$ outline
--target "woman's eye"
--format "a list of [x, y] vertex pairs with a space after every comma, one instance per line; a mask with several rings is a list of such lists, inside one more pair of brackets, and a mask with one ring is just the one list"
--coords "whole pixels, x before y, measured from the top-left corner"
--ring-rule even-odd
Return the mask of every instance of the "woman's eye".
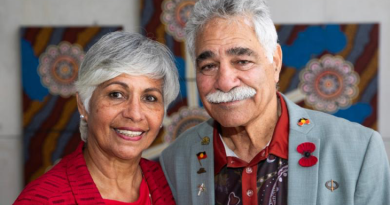
[[112, 98], [119, 98], [117, 99], [122, 98], [123, 98], [123, 97], [122, 93], [118, 92], [112, 92], [108, 95]]
[[157, 98], [156, 97], [151, 95], [147, 95], [146, 97], [145, 95], [145, 100], [149, 102], [156, 102], [157, 100]]

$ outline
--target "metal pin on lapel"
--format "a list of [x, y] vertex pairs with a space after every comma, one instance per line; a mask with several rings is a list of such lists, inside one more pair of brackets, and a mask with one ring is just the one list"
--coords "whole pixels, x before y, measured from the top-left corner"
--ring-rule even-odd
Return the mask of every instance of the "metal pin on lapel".
[[202, 168], [201, 160], [208, 158], [207, 157], [207, 155], [205, 151], [201, 152], [200, 152], [196, 154], [197, 157], [200, 165]]
[[206, 170], [202, 167], [196, 172], [199, 174], [206, 173]]
[[332, 179], [332, 180], [326, 182], [325, 185], [327, 189], [331, 190], [331, 192], [332, 192], [338, 188], [339, 188], [339, 186], [338, 182], [337, 182]]
[[305, 118], [300, 118], [297, 124], [300, 126], [302, 126], [306, 124], [308, 124], [306, 125], [310, 124], [310, 120]]
[[208, 145], [210, 142], [210, 138], [207, 136], [206, 136], [202, 138], [201, 144], [204, 145]]
[[206, 189], [204, 183], [202, 183], [202, 184], [198, 186], [199, 190], [198, 192], [198, 196], [200, 196], [202, 192], [206, 191]]

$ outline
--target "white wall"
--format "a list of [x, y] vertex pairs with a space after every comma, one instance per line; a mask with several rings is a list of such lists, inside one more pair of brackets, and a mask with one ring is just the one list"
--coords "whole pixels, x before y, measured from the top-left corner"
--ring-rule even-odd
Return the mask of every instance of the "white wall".
[[[65, 25], [63, 26], [76, 25], [84, 26], [93, 25], [122, 25], [126, 31], [138, 31], [139, 21], [139, 0], [68, 0], [64, 1], [56, 0], [2, 0], [0, 6], [0, 142], [0, 204], [11, 204], [22, 189], [22, 161], [21, 148], [22, 120], [20, 54], [19, 43], [19, 26]], [[390, 40], [386, 37], [390, 36], [390, 0], [378, 0], [374, 2], [370, 0], [289, 0], [268, 0], [275, 23], [347, 23], [380, 22], [380, 65], [379, 116], [379, 128], [387, 147], [388, 153], [390, 153], [390, 127], [386, 121], [386, 117], [390, 115], [390, 106], [386, 105], [390, 100], [390, 81], [385, 79], [390, 77], [390, 69], [387, 68], [390, 63]]]

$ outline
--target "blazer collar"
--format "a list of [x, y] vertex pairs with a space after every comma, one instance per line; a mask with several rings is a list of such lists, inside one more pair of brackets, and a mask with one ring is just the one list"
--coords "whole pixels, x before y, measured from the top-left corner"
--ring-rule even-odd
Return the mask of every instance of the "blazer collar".
[[[303, 167], [298, 164], [298, 161], [302, 158], [301, 154], [296, 151], [299, 144], [306, 142], [311, 142], [316, 145], [316, 149], [313, 153], [313, 155], [320, 159], [320, 138], [317, 136], [312, 136], [309, 134], [311, 130], [315, 128], [315, 122], [311, 120], [309, 115], [306, 110], [298, 106], [283, 96], [287, 104], [290, 122], [289, 144], [288, 175], [288, 204], [316, 204], [318, 184], [318, 180], [319, 162], [313, 166], [309, 167]], [[310, 120], [310, 124], [305, 124], [299, 127], [298, 123], [301, 118], [305, 118]]]

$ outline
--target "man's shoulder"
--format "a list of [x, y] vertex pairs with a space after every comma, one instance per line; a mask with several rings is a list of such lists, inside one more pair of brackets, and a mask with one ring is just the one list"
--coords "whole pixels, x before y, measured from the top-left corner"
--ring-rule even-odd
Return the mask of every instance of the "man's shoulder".
[[343, 133], [350, 132], [355, 133], [359, 132], [361, 134], [365, 135], [369, 135], [378, 134], [373, 129], [365, 127], [360, 124], [356, 122], [352, 122], [343, 118], [339, 117], [320, 111], [303, 108], [291, 101], [286, 96], [282, 95], [287, 105], [289, 116], [290, 124], [290, 128], [295, 129], [302, 130], [302, 127], [297, 125], [298, 121], [302, 118], [308, 118], [312, 124], [309, 129], [313, 128], [315, 130], [325, 130], [325, 133], [334, 132]]
[[326, 134], [326, 138], [333, 136], [340, 136], [342, 135], [344, 139], [353, 138], [363, 140], [369, 140], [373, 136], [380, 136], [378, 132], [370, 128], [364, 126], [356, 122], [349, 121], [349, 120], [319, 111], [310, 110], [306, 109], [310, 119], [310, 122], [314, 124], [313, 130], [322, 133]]
[[199, 124], [188, 129], [178, 136], [161, 154], [162, 156], [166, 155], [167, 156], [174, 156], [178, 153], [182, 153], [183, 154], [188, 153], [190, 146], [201, 141], [201, 138], [207, 135], [211, 135], [207, 137], [209, 137], [212, 141], [213, 122], [214, 122], [213, 118], [203, 122]]
[[319, 111], [312, 110], [306, 109], [308, 113], [315, 123], [319, 125], [330, 126], [335, 126], [339, 128], [350, 128], [354, 129], [363, 130], [367, 132], [371, 132], [375, 131], [371, 129], [362, 125], [357, 122], [353, 122], [344, 118], [333, 115]]

